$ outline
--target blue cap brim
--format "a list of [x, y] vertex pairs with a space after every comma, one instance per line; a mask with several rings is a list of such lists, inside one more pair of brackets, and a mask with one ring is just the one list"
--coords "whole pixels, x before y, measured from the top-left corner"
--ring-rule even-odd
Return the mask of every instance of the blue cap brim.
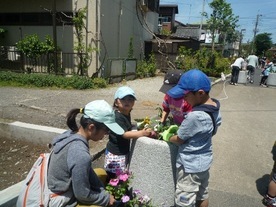
[[178, 86], [180, 85], [177, 85], [175, 86], [167, 92], [168, 95], [173, 98], [180, 98], [184, 96], [184, 92], [186, 92]]

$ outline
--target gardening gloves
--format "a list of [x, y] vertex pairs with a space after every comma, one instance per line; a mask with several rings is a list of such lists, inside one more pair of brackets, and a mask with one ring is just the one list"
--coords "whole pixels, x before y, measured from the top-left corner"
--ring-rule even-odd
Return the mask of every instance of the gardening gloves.
[[177, 134], [178, 126], [176, 125], [171, 125], [169, 128], [162, 133], [163, 140], [169, 142], [170, 137], [171, 137]]

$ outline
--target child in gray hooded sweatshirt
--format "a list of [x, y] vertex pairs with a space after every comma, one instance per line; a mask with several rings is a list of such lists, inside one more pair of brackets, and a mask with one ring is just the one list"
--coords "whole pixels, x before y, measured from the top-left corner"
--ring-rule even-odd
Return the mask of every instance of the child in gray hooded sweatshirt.
[[[53, 152], [49, 161], [48, 176], [48, 185], [50, 190], [58, 197], [63, 196], [62, 204], [55, 201], [55, 197], [51, 198], [49, 205], [49, 207], [66, 206], [75, 206], [78, 204], [106, 206], [112, 206], [115, 202], [115, 198], [106, 191], [105, 191], [103, 183], [101, 182], [91, 166], [91, 156], [89, 152], [88, 140], [98, 141], [102, 139], [110, 130], [118, 134], [123, 134], [124, 130], [115, 122], [115, 117], [113, 109], [108, 103], [103, 100], [97, 100], [89, 103], [82, 109], [72, 109], [67, 116], [67, 124], [70, 130], [56, 137], [52, 142]], [[75, 120], [78, 113], [84, 114], [83, 115], [80, 120], [80, 126], [78, 127]]]

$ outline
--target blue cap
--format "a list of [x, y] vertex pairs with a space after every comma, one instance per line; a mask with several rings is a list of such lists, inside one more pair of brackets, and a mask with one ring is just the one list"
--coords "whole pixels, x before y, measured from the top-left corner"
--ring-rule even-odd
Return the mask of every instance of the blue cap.
[[124, 98], [125, 96], [129, 96], [129, 95], [134, 97], [135, 99], [136, 100], [137, 100], [135, 94], [135, 92], [130, 87], [126, 86], [122, 86], [120, 87], [119, 87], [115, 93], [114, 98], [115, 99], [119, 98], [120, 99]]
[[178, 98], [182, 97], [186, 94], [191, 91], [195, 91], [202, 90], [206, 92], [209, 92], [211, 88], [211, 83], [209, 77], [199, 69], [191, 69], [183, 74], [180, 79], [177, 85], [175, 86], [166, 93], [173, 98]]

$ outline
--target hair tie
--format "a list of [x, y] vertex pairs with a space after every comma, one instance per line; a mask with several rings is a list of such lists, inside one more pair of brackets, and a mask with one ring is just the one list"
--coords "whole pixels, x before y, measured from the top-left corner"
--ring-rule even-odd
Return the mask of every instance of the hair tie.
[[80, 113], [83, 114], [84, 110], [83, 108], [80, 108]]

